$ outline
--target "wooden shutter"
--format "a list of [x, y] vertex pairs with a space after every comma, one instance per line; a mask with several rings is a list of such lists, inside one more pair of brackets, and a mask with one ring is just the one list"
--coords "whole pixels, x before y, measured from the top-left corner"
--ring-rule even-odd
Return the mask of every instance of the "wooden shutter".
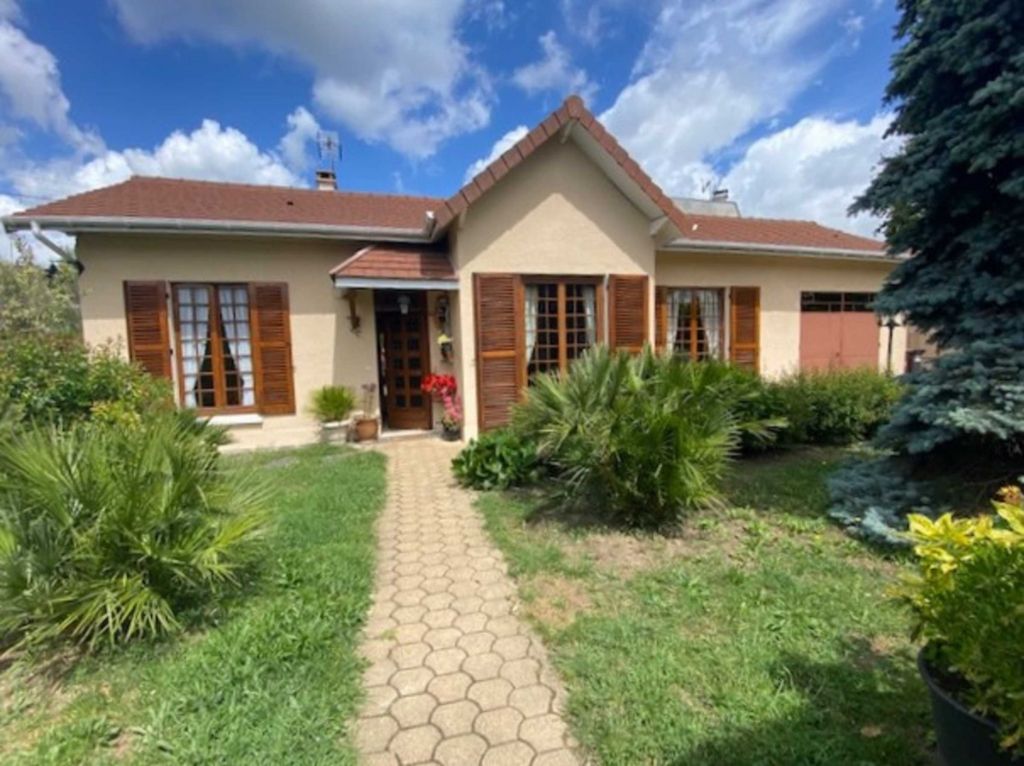
[[665, 351], [667, 347], [668, 325], [668, 288], [664, 287], [656, 287], [655, 292], [655, 348], [660, 353]]
[[171, 353], [167, 311], [167, 284], [162, 281], [136, 282], [127, 280], [124, 284], [124, 294], [129, 357], [155, 377], [171, 378]]
[[477, 354], [478, 416], [480, 430], [488, 430], [508, 423], [510, 409], [517, 399], [523, 383], [524, 367], [521, 352], [523, 333], [523, 303], [521, 282], [515, 275], [477, 274], [474, 279], [475, 315]]
[[609, 280], [609, 344], [611, 348], [625, 350], [635, 353], [641, 351], [648, 338], [648, 276], [612, 275]]
[[294, 389], [290, 333], [290, 322], [287, 284], [281, 283], [255, 283], [250, 285], [250, 299], [254, 348], [254, 368], [257, 405], [261, 413], [271, 415], [295, 413]]
[[733, 364], [757, 372], [759, 368], [760, 349], [759, 344], [760, 308], [760, 289], [756, 287], [732, 287], [730, 293], [730, 358]]

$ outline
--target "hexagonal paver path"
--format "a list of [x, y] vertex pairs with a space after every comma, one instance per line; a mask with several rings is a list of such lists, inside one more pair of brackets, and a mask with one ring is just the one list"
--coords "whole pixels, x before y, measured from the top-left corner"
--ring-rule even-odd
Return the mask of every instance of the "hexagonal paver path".
[[539, 640], [515, 614], [515, 589], [502, 556], [487, 537], [473, 503], [472, 494], [459, 488], [452, 479], [449, 464], [458, 446], [427, 439], [391, 443], [380, 447], [389, 457], [389, 498], [378, 525], [379, 545], [375, 599], [365, 628], [362, 651], [369, 664], [364, 676], [366, 700], [355, 726], [355, 739], [364, 763], [370, 766], [402, 766], [425, 763], [452, 766], [560, 766], [580, 764], [561, 712], [566, 695]]

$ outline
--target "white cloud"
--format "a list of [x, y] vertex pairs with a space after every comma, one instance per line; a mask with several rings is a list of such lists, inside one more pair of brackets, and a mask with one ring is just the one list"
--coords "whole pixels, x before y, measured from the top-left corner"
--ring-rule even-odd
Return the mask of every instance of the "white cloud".
[[473, 162], [466, 170], [464, 182], [468, 182], [521, 139], [529, 132], [529, 128], [523, 124], [507, 132], [496, 141], [488, 155]]
[[603, 39], [607, 26], [603, 6], [621, 4], [610, 0], [603, 0], [599, 2], [592, 0], [561, 0], [560, 7], [566, 28], [571, 34], [591, 46], [596, 46]]
[[847, 208], [866, 187], [883, 155], [895, 153], [899, 145], [899, 138], [883, 136], [893, 117], [881, 113], [865, 124], [854, 121], [839, 122], [819, 117], [807, 117], [793, 125], [756, 141], [748, 148], [744, 157], [734, 165], [722, 181], [745, 215], [810, 219], [825, 225], [873, 236], [880, 220], [864, 214], [852, 219], [846, 215]]
[[543, 54], [540, 60], [526, 65], [515, 70], [512, 76], [512, 81], [530, 95], [547, 91], [554, 91], [563, 97], [573, 93], [578, 93], [586, 100], [590, 100], [596, 91], [596, 87], [589, 79], [583, 68], [574, 67], [568, 50], [558, 40], [554, 30], [545, 33], [539, 39]]
[[487, 125], [493, 98], [486, 73], [472, 62], [468, 46], [459, 38], [458, 25], [464, 10], [464, 0], [377, 0], [371, 8], [359, 0], [293, 0], [283, 14], [278, 0], [253, 0], [243, 3], [226, 0], [113, 0], [123, 26], [138, 42], [151, 43], [170, 38], [203, 39], [239, 47], [252, 46], [302, 62], [315, 71], [313, 93], [317, 104], [331, 117], [340, 121], [363, 140], [384, 142], [412, 159], [432, 156], [443, 140]]
[[216, 121], [208, 119], [190, 133], [175, 131], [151, 150], [131, 148], [119, 151], [108, 150], [85, 162], [72, 158], [55, 159], [45, 163], [28, 163], [8, 171], [8, 177], [17, 193], [32, 199], [48, 199], [57, 198], [119, 182], [133, 175], [150, 175], [290, 186], [304, 185], [305, 179], [298, 177], [276, 153], [263, 151], [244, 134], [235, 128], [222, 126]]
[[304, 107], [300, 106], [287, 117], [288, 131], [282, 138], [279, 144], [280, 152], [290, 169], [298, 173], [305, 173], [309, 171], [312, 159], [309, 149], [310, 142], [316, 142], [320, 129], [320, 125], [314, 116]]
[[81, 151], [95, 151], [102, 148], [102, 143], [96, 135], [77, 126], [69, 117], [70, 103], [61, 87], [58, 62], [49, 50], [31, 40], [12, 22], [19, 18], [17, 5], [0, 0], [0, 93], [8, 108], [5, 110], [12, 119], [30, 122], [45, 130], [55, 133]]
[[753, 127], [783, 113], [792, 98], [806, 88], [832, 53], [831, 42], [813, 35], [845, 0], [824, 0], [811, 4], [798, 0], [708, 0], [699, 4], [675, 0], [661, 10], [654, 32], [636, 63], [631, 81], [601, 118], [635, 158], [671, 193], [692, 193], [693, 176], [707, 170], [699, 165], [716, 152], [730, 145]]

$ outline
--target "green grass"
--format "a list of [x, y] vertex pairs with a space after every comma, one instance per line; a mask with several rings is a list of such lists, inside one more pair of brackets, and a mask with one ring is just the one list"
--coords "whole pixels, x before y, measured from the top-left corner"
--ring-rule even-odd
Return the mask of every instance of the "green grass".
[[181, 763], [186, 764], [347, 764], [356, 762], [345, 732], [345, 721], [354, 714], [359, 697], [361, 662], [356, 653], [359, 628], [368, 609], [372, 585], [374, 545], [373, 524], [386, 490], [382, 456], [317, 447], [234, 459], [261, 463], [275, 487], [273, 525], [258, 582], [214, 614], [205, 616], [202, 627], [175, 639], [74, 660], [67, 669], [61, 657], [22, 659], [0, 675], [0, 763], [15, 764]]
[[751, 459], [738, 463], [727, 483], [728, 509], [694, 514], [678, 538], [636, 535], [554, 519], [537, 520], [529, 496], [491, 493], [480, 499], [488, 528], [505, 552], [518, 579], [527, 614], [543, 633], [570, 692], [568, 715], [582, 744], [603, 764], [931, 764], [929, 719], [924, 688], [916, 676], [906, 617], [885, 594], [904, 566], [844, 536], [824, 518], [824, 478], [842, 453], [819, 449]]

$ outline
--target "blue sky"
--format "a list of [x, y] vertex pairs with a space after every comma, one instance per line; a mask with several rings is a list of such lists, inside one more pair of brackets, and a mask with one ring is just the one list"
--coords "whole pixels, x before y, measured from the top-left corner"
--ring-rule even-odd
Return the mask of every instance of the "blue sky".
[[636, 158], [670, 194], [696, 196], [714, 185], [726, 185], [746, 215], [807, 218], [869, 234], [878, 222], [845, 217], [845, 208], [869, 178], [880, 156], [895, 144], [882, 136], [889, 119], [882, 102], [896, 16], [891, 0], [624, 0], [520, 2], [493, 0], [105, 0], [0, 0], [0, 213], [120, 180], [133, 173], [301, 185], [312, 179], [317, 130], [337, 130], [344, 146], [338, 185], [346, 189], [438, 195], [453, 193], [469, 173], [576, 91]]

